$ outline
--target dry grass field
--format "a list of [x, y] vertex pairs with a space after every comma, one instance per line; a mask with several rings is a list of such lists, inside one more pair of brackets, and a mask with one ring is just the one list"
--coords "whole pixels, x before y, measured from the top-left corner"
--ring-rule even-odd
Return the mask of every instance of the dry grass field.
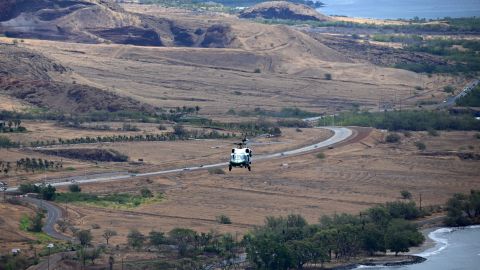
[[[112, 243], [124, 243], [129, 229], [136, 228], [145, 233], [153, 229], [167, 231], [175, 227], [187, 227], [202, 231], [216, 230], [241, 234], [256, 225], [262, 224], [265, 217], [271, 215], [303, 214], [309, 222], [316, 222], [321, 215], [337, 213], [356, 213], [375, 204], [400, 199], [400, 190], [410, 190], [417, 204], [422, 193], [422, 206], [443, 204], [448, 197], [457, 192], [467, 192], [471, 189], [480, 189], [478, 161], [462, 160], [455, 156], [424, 156], [414, 147], [414, 142], [420, 140], [425, 142], [428, 151], [440, 151], [472, 146], [475, 153], [480, 153], [480, 141], [474, 137], [472, 132], [444, 132], [438, 137], [433, 137], [425, 133], [414, 133], [410, 138], [402, 137], [400, 144], [389, 144], [383, 143], [384, 132], [372, 131], [369, 136], [361, 140], [325, 151], [326, 159], [318, 159], [315, 153], [254, 163], [252, 172], [242, 169], [236, 169], [225, 174], [211, 174], [207, 171], [181, 173], [122, 182], [114, 182], [82, 186], [85, 192], [137, 192], [145, 186], [155, 192], [164, 192], [165, 198], [161, 203], [149, 204], [129, 210], [115, 210], [82, 205], [69, 205], [69, 210], [80, 218], [72, 220], [77, 227], [90, 228], [92, 224], [98, 224], [102, 229], [113, 228], [119, 232], [119, 236], [114, 238]], [[219, 225], [215, 219], [219, 214], [225, 214], [232, 219], [233, 225]], [[102, 243], [101, 230], [92, 230], [95, 240]]]

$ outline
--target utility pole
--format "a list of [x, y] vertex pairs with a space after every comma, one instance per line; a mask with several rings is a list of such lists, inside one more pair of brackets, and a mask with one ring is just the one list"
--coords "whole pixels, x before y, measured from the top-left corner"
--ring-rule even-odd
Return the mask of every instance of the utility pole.
[[420, 193], [419, 196], [419, 209], [422, 210], [422, 193]]

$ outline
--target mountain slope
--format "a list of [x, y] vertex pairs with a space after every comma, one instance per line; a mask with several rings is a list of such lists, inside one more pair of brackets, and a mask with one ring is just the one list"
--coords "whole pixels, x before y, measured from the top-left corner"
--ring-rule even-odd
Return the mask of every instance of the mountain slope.
[[[138, 101], [96, 88], [91, 86], [78, 84], [68, 81], [66, 74], [71, 72], [71, 70], [34, 51], [12, 45], [8, 45], [0, 44], [0, 85], [1, 93], [20, 99], [37, 106], [56, 111], [72, 113], [84, 113], [94, 111], [103, 110], [112, 112], [124, 110], [140, 111], [153, 113], [155, 109], [149, 105], [143, 104]], [[54, 80], [56, 77], [64, 79], [61, 81]]]

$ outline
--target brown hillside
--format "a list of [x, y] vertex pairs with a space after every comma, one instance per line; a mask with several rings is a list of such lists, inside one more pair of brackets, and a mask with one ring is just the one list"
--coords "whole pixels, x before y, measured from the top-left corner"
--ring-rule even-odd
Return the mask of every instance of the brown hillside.
[[131, 110], [149, 112], [154, 112], [154, 107], [142, 104], [138, 101], [96, 88], [91, 86], [78, 84], [64, 81], [60, 82], [53, 78], [61, 77], [70, 70], [63, 66], [34, 51], [22, 48], [12, 45], [0, 45], [0, 88], [3, 94], [7, 94], [11, 96], [37, 106], [58, 111], [83, 113], [98, 110], [104, 110], [112, 112], [123, 110]]

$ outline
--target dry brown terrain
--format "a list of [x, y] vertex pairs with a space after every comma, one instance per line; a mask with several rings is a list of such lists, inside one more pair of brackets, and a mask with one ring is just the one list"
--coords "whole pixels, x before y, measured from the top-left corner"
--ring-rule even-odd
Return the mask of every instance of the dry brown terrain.
[[[202, 231], [213, 229], [225, 232], [242, 233], [256, 225], [262, 224], [265, 217], [271, 215], [302, 214], [311, 222], [315, 222], [321, 215], [346, 212], [356, 213], [375, 204], [400, 199], [400, 190], [411, 190], [417, 203], [421, 192], [423, 205], [443, 204], [447, 198], [456, 192], [467, 192], [471, 189], [480, 189], [478, 161], [462, 160], [454, 156], [422, 156], [412, 143], [419, 140], [426, 142], [428, 151], [438, 151], [447, 149], [468, 148], [476, 153], [480, 152], [480, 142], [474, 138], [472, 132], [444, 132], [438, 137], [432, 137], [424, 133], [416, 133], [411, 137], [402, 139], [400, 144], [386, 144], [382, 142], [385, 134], [379, 131], [373, 131], [370, 135], [360, 141], [325, 151], [327, 157], [322, 161], [312, 154], [255, 163], [252, 172], [237, 169], [223, 175], [211, 174], [206, 171], [192, 173], [188, 172], [132, 181], [116, 182], [82, 186], [86, 192], [138, 191], [141, 187], [146, 187], [156, 192], [165, 192], [165, 200], [160, 203], [152, 204], [129, 210], [113, 210], [81, 205], [69, 206], [72, 212], [82, 217], [73, 221], [80, 228], [89, 228], [93, 224], [98, 224], [103, 228], [113, 228], [121, 234], [113, 239], [113, 243], [124, 243], [126, 234], [130, 228], [137, 228], [146, 233], [152, 229], [167, 231], [175, 227], [187, 227]], [[219, 225], [214, 218], [221, 214], [227, 214], [233, 220], [233, 225]], [[92, 230], [97, 241], [102, 242], [100, 235], [103, 230]]]
[[[227, 122], [258, 120], [256, 117], [243, 118], [225, 114], [229, 109], [253, 111], [256, 107], [277, 112], [286, 107], [296, 107], [316, 113], [340, 111], [360, 105], [360, 109], [378, 109], [381, 103], [388, 102], [414, 108], [419, 100], [434, 99], [440, 101], [446, 96], [442, 88], [450, 84], [459, 89], [465, 82], [461, 77], [428, 76], [407, 71], [374, 65], [376, 59], [388, 66], [392, 57], [378, 57], [362, 52], [348, 53], [349, 47], [334, 47], [328, 40], [316, 39], [294, 28], [259, 24], [223, 14], [198, 13], [152, 6], [123, 5], [127, 11], [141, 14], [125, 14], [121, 11], [102, 9], [108, 29], [96, 29], [85, 33], [89, 16], [76, 29], [68, 19], [80, 19], [76, 11], [59, 9], [68, 13], [67, 18], [52, 20], [72, 27], [69, 42], [29, 39], [17, 40], [0, 36], [0, 41], [11, 45], [0, 45], [9, 57], [3, 66], [10, 76], [5, 85], [10, 95], [0, 95], [0, 109], [28, 110], [36, 106], [82, 113], [105, 107], [113, 110], [130, 109], [152, 112], [154, 108], [200, 107], [200, 116]], [[480, 140], [474, 137], [475, 132], [441, 132], [439, 137], [433, 137], [424, 132], [414, 132], [397, 144], [384, 144], [385, 131], [358, 128], [358, 137], [331, 149], [323, 149], [326, 159], [317, 158], [318, 152], [286, 158], [254, 162], [252, 172], [239, 168], [221, 175], [205, 170], [82, 185], [83, 192], [106, 194], [121, 192], [137, 193], [144, 187], [164, 195], [163, 201], [126, 210], [110, 209], [81, 204], [68, 204], [68, 218], [73, 225], [82, 229], [91, 229], [96, 243], [104, 242], [101, 235], [106, 228], [115, 230], [120, 234], [110, 240], [112, 244], [124, 244], [129, 230], [135, 227], [145, 234], [154, 229], [166, 232], [175, 227], [186, 227], [201, 231], [217, 230], [241, 235], [271, 215], [301, 214], [314, 223], [323, 215], [346, 212], [355, 214], [370, 206], [399, 199], [400, 190], [410, 190], [417, 202], [422, 193], [422, 206], [442, 204], [454, 193], [480, 189], [480, 171], [479, 160], [462, 160], [455, 152], [480, 154]], [[131, 162], [87, 162], [42, 154], [30, 148], [18, 149], [0, 149], [0, 160], [13, 162], [26, 156], [64, 162], [59, 171], [15, 172], [0, 178], [11, 186], [59, 178], [106, 172], [147, 172], [227, 161], [235, 139], [225, 140], [192, 140], [168, 142], [136, 142], [54, 146], [49, 148], [89, 148], [112, 149], [129, 156]], [[141, 129], [133, 132], [117, 131], [123, 123], [98, 123], [111, 125], [113, 130], [103, 131], [62, 127], [52, 121], [24, 121], [28, 133], [1, 134], [24, 144], [39, 140], [52, 140], [113, 135], [158, 134], [157, 124], [133, 123]], [[252, 140], [253, 155], [284, 151], [326, 139], [332, 134], [326, 130], [282, 128], [282, 137]], [[33, 212], [25, 207], [0, 204], [0, 229], [12, 233], [8, 235], [0, 234], [1, 250], [24, 242], [29, 238], [17, 229], [21, 214]], [[166, 31], [162, 41], [166, 47], [124, 45], [120, 39], [130, 36], [130, 28], [120, 34], [110, 31], [126, 25], [140, 27], [143, 21], [155, 26], [156, 31]], [[180, 47], [178, 37], [192, 32], [201, 29], [191, 47]], [[16, 82], [21, 74], [32, 80], [41, 79], [41, 92], [29, 88], [32, 81]], [[220, 213], [229, 216], [234, 224], [221, 225], [215, 219]], [[18, 87], [26, 95], [23, 102], [12, 96], [19, 93], [11, 85]], [[414, 146], [417, 141], [425, 142], [427, 150], [422, 153]], [[78, 94], [91, 93], [83, 99], [77, 99], [83, 95], [68, 95], [66, 88]], [[55, 34], [59, 31], [55, 25], [44, 22], [47, 27]], [[209, 28], [213, 43], [203, 44]], [[86, 5], [82, 12], [99, 10], [97, 6]], [[25, 53], [41, 61], [33, 62], [24, 57]], [[82, 44], [83, 38], [99, 44]], [[422, 61], [422, 55], [414, 55], [413, 61]], [[16, 69], [18, 59], [24, 68]], [[65, 192], [68, 187], [60, 187], [58, 191]], [[42, 16], [47, 11], [40, 11], [35, 15]], [[93, 224], [99, 225], [100, 229], [92, 229]], [[384, 49], [373, 51], [382, 55]], [[57, 92], [48, 91], [52, 85]], [[175, 22], [167, 27], [162, 23]]]

